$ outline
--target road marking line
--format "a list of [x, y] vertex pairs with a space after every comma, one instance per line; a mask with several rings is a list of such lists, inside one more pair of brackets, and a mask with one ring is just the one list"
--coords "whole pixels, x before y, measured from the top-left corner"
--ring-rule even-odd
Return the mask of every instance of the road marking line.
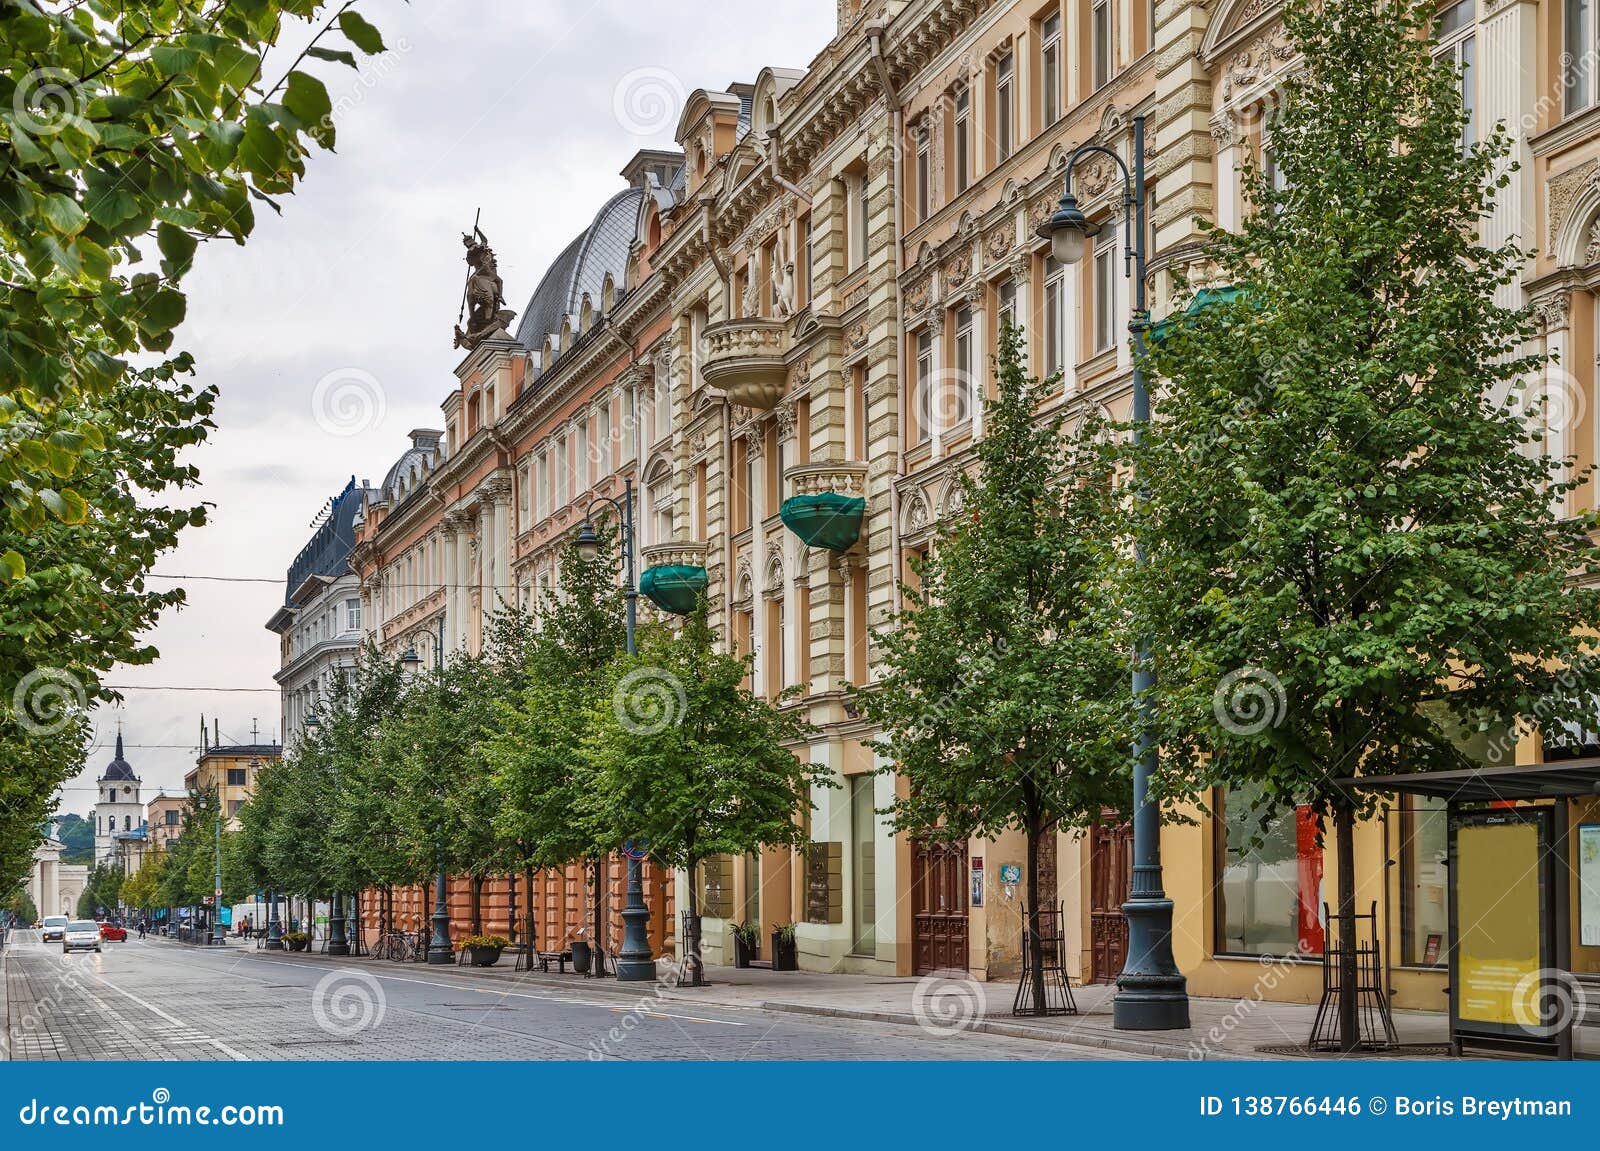
[[626, 1014], [637, 1014], [653, 1018], [672, 1019], [707, 1024], [714, 1024], [740, 1027], [749, 1026], [747, 1023], [685, 1015], [681, 1015], [651, 1010], [640, 1010], [635, 1008], [611, 1007], [613, 1013]]
[[289, 960], [274, 959], [264, 961], [280, 965], [300, 967], [312, 970], [368, 974], [378, 979], [472, 992], [501, 997], [515, 997], [576, 1006], [599, 1007], [612, 1007], [610, 1002], [601, 1002], [475, 986], [464, 982], [428, 980], [398, 976], [346, 967], [328, 967]]
[[[113, 991], [127, 998], [176, 1027], [182, 1027], [195, 1033], [205, 1035], [204, 1031], [172, 1015], [161, 1008], [115, 985], [96, 972], [85, 972], [89, 975]], [[249, 1057], [229, 1046], [219, 1039], [210, 1038], [207, 1042], [237, 1061], [249, 1061]]]

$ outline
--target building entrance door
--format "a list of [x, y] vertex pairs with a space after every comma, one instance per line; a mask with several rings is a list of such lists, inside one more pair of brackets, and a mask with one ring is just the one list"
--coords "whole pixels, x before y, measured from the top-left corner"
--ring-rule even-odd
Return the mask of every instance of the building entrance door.
[[1090, 924], [1092, 980], [1105, 985], [1114, 982], [1125, 966], [1128, 942], [1127, 922], [1121, 907], [1131, 891], [1132, 847], [1131, 824], [1102, 822], [1091, 829], [1091, 856], [1090, 861], [1091, 895]]
[[920, 975], [940, 970], [966, 970], [968, 966], [968, 912], [966, 878], [967, 856], [965, 844], [915, 841], [912, 848], [913, 950], [914, 973]]

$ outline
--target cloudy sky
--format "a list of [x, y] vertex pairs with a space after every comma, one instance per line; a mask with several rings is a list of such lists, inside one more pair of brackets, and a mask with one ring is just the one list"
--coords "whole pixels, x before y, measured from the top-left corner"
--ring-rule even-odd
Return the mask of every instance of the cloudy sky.
[[200, 717], [217, 718], [225, 741], [278, 738], [277, 638], [263, 626], [282, 599], [284, 569], [306, 541], [314, 514], [351, 478], [380, 480], [415, 426], [442, 427], [439, 405], [454, 383], [451, 338], [464, 277], [460, 236], [479, 209], [513, 308], [525, 303], [546, 266], [622, 184], [618, 173], [639, 147], [669, 147], [685, 93], [753, 78], [762, 66], [804, 67], [828, 41], [836, 14], [833, 0], [784, 0], [780, 4], [701, 0], [666, 13], [636, 0], [362, 0], [359, 7], [382, 31], [392, 51], [367, 63], [360, 77], [336, 65], [322, 65], [338, 113], [338, 154], [318, 154], [280, 220], [264, 209], [247, 247], [208, 245], [185, 285], [191, 305], [177, 344], [197, 355], [200, 381], [221, 387], [216, 433], [196, 454], [213, 518], [156, 567], [183, 578], [189, 606], [164, 618], [152, 636], [162, 658], [148, 667], [116, 669], [108, 682], [128, 688], [123, 706], [98, 710], [88, 768], [63, 793], [62, 809], [87, 814], [120, 718], [131, 761], [150, 795], [179, 790], [198, 748]]

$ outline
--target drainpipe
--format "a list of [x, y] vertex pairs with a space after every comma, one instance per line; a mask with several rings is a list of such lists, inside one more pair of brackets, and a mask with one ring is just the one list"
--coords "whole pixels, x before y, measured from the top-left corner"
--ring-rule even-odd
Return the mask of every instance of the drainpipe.
[[[900, 279], [904, 269], [903, 235], [904, 215], [900, 190], [902, 186], [902, 151], [900, 144], [904, 134], [904, 114], [901, 99], [893, 84], [883, 50], [883, 37], [887, 31], [887, 21], [873, 20], [863, 27], [869, 43], [870, 59], [877, 74], [891, 116], [894, 220], [893, 254], [894, 262], [894, 292], [898, 298]], [[906, 474], [905, 446], [908, 432], [906, 405], [906, 360], [903, 331], [897, 318], [895, 331], [898, 440], [895, 456], [895, 481]], [[903, 598], [900, 588], [904, 569], [902, 544], [899, 529], [901, 509], [897, 482], [892, 481], [890, 486], [892, 558], [893, 569], [890, 583], [893, 611], [898, 614], [903, 608]], [[898, 317], [901, 311], [897, 305], [893, 313]]]
[[731, 469], [732, 457], [732, 427], [731, 402], [725, 398], [721, 406], [721, 446], [724, 501], [724, 567], [725, 573], [724, 604], [727, 617], [724, 621], [724, 642], [730, 654], [734, 654], [732, 612], [737, 583], [732, 525], [733, 504], [732, 500], [733, 480]]
[[702, 238], [707, 247], [709, 257], [722, 280], [724, 319], [731, 319], [733, 313], [732, 288], [730, 271], [720, 258], [712, 238], [711, 221], [711, 205], [707, 202], [702, 209]]
[[767, 140], [764, 146], [767, 153], [771, 178], [783, 188], [791, 193], [808, 206], [812, 203], [811, 197], [797, 185], [790, 181], [781, 174], [778, 167], [779, 128], [770, 128], [767, 133]]

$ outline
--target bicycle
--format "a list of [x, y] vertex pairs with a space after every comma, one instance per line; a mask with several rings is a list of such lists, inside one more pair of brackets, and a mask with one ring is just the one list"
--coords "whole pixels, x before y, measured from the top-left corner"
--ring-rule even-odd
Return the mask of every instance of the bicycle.
[[414, 944], [409, 933], [398, 931], [391, 931], [380, 936], [371, 949], [371, 957], [404, 962], [414, 959]]

